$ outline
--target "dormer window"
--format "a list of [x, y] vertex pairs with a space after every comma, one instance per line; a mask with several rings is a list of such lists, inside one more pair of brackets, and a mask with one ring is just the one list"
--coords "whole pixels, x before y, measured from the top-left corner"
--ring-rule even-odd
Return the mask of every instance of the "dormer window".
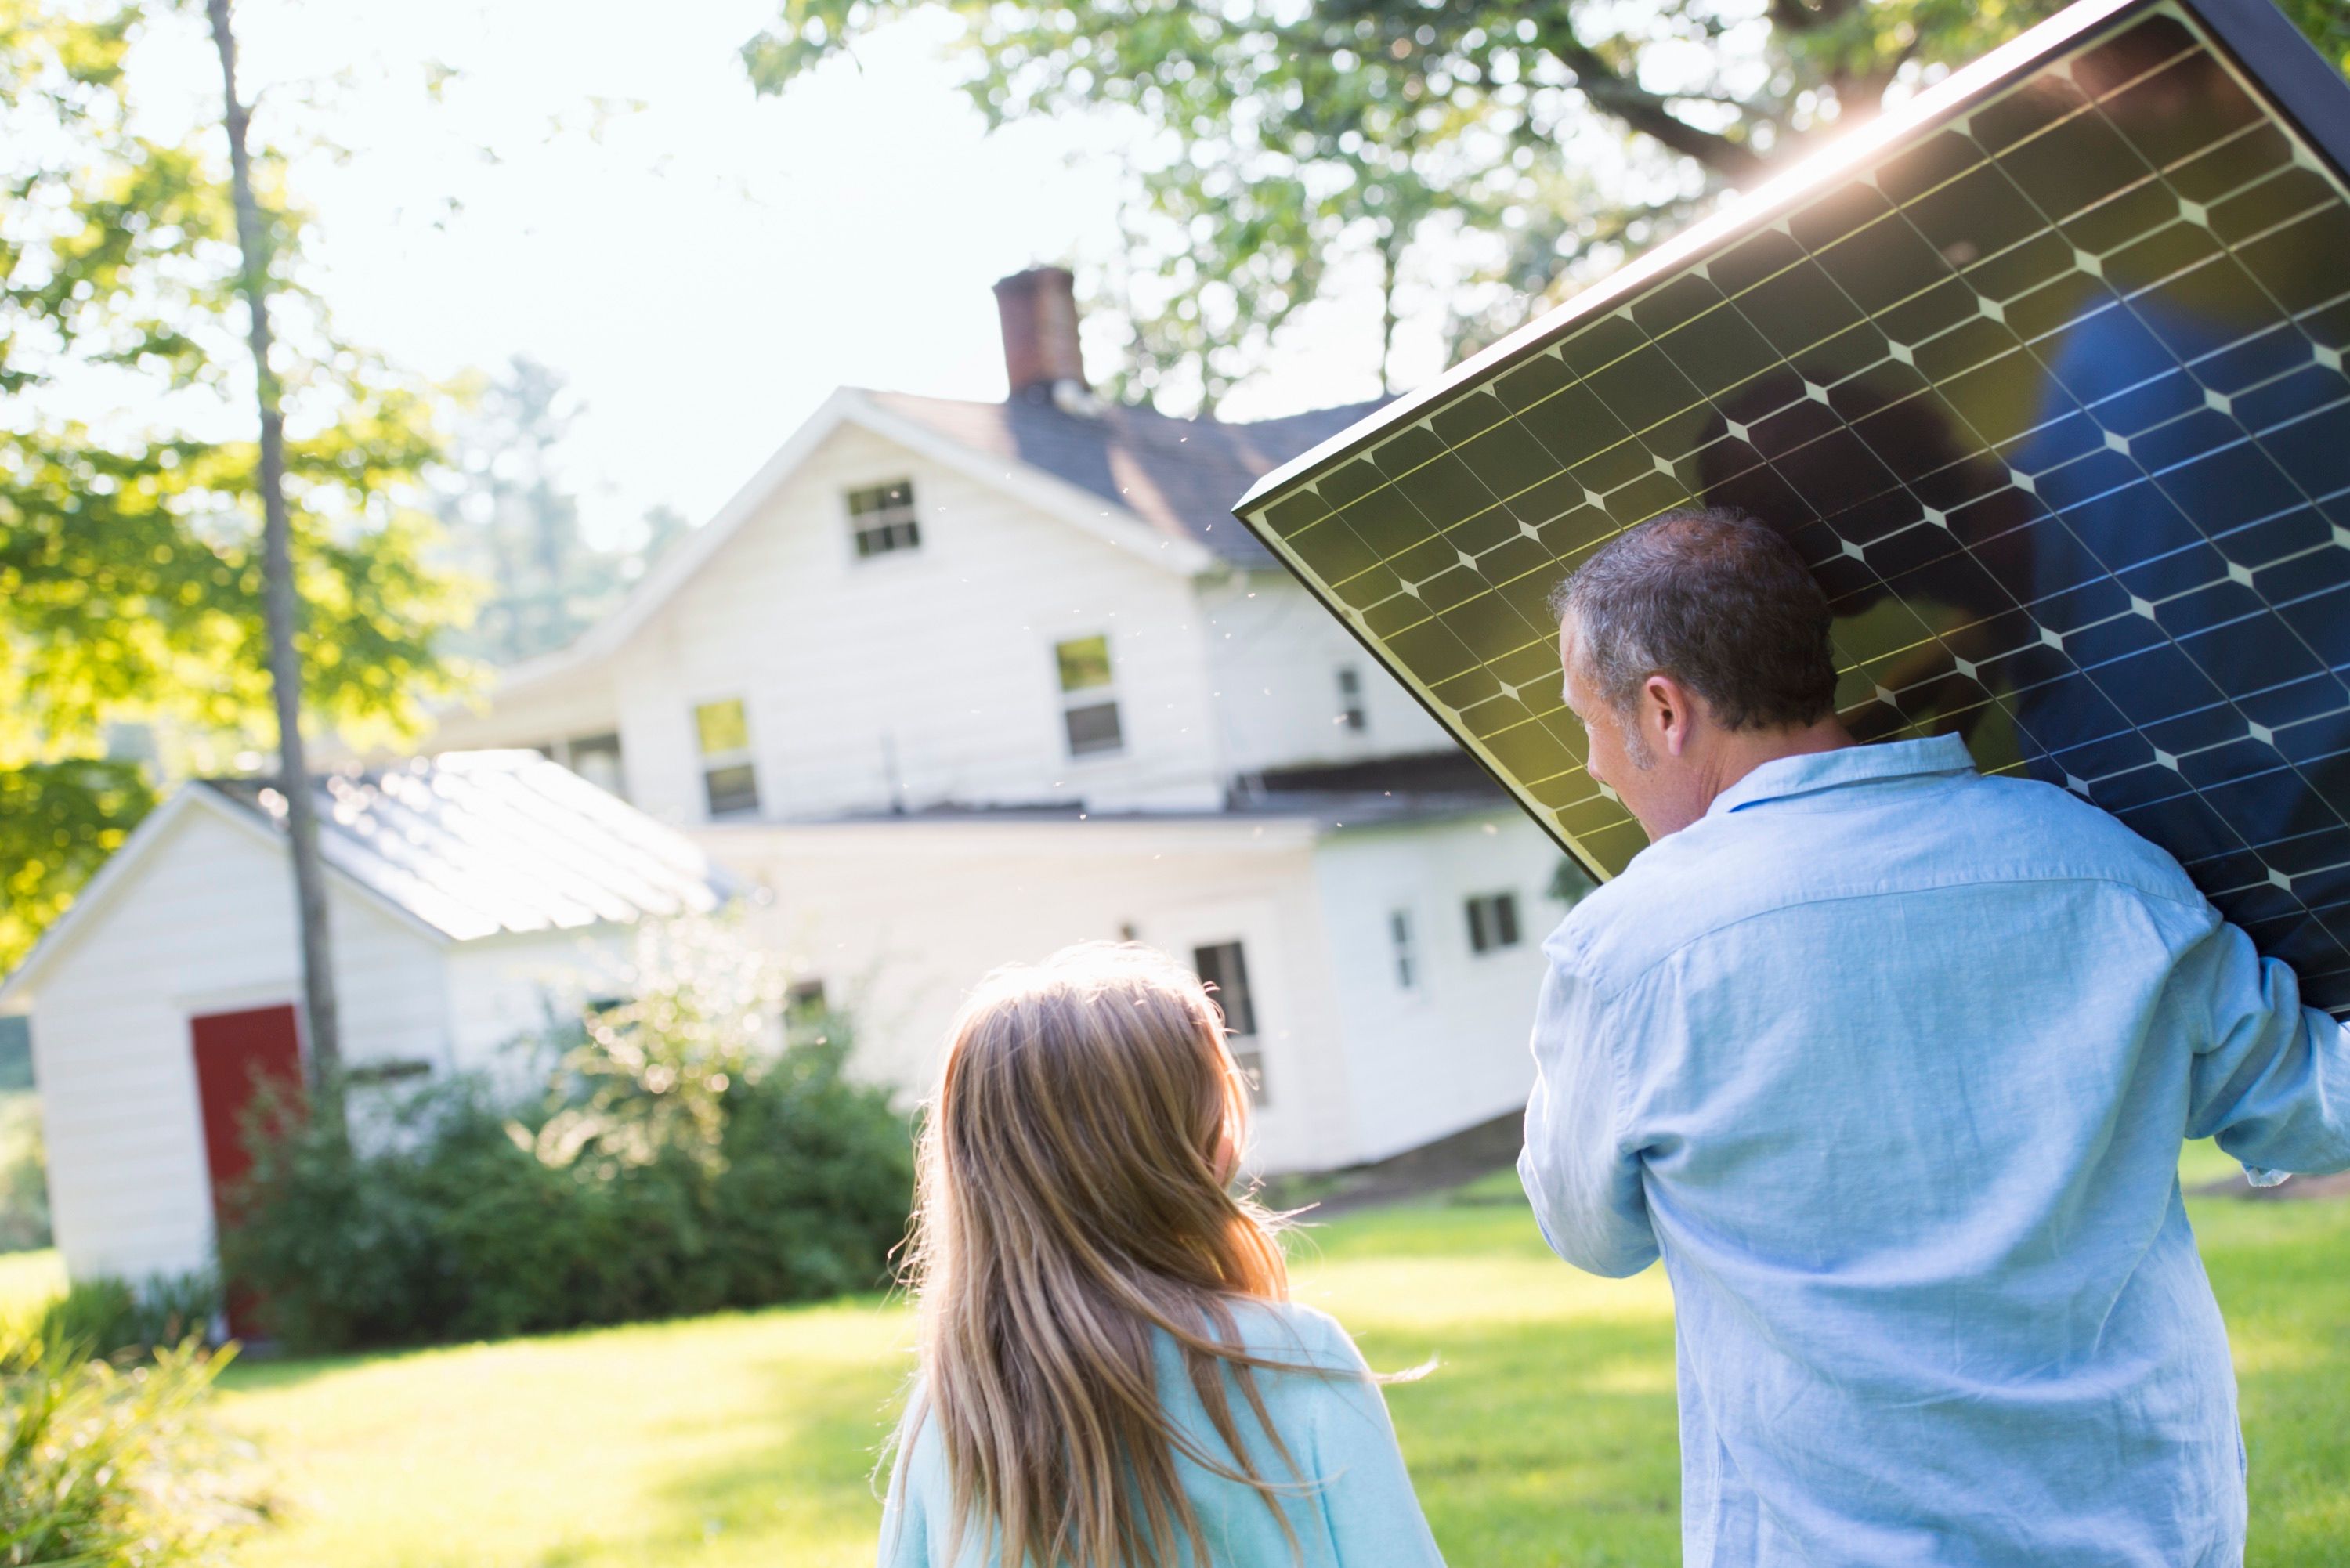
[[1071, 758], [1122, 751], [1123, 735], [1107, 636], [1099, 635], [1057, 642], [1055, 650], [1067, 749]]
[[850, 492], [847, 498], [856, 555], [861, 559], [920, 547], [920, 526], [910, 479]]

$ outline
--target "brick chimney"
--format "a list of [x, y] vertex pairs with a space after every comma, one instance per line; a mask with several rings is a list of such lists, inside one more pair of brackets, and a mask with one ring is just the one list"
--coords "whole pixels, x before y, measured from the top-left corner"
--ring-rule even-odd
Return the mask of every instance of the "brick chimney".
[[1061, 400], [1085, 391], [1078, 341], [1078, 319], [1072, 273], [1060, 266], [1038, 266], [1007, 276], [995, 285], [1011, 396], [1039, 395]]

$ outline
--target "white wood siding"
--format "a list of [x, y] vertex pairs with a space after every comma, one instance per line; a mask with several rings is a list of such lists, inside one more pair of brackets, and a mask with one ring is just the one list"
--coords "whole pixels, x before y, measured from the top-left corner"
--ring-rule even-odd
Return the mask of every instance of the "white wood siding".
[[[72, 1275], [109, 1273], [132, 1278], [198, 1269], [209, 1262], [213, 1226], [188, 1020], [194, 1015], [295, 1002], [298, 990], [294, 893], [283, 852], [206, 810], [186, 814], [56, 962], [35, 998], [32, 1032], [49, 1155], [50, 1187], [58, 1241]], [[392, 1058], [446, 1059], [446, 1034], [438, 949], [428, 938], [347, 888], [331, 887], [330, 900], [345, 1054], [352, 1064]]]
[[[1201, 581], [1198, 588], [1222, 754], [1228, 766], [1240, 774], [1304, 764], [1327, 764], [1447, 749], [1453, 743], [1413, 698], [1293, 578], [1282, 572], [1258, 572]], [[1347, 667], [1358, 672], [1367, 724], [1359, 732], [1341, 725], [1338, 671]]]
[[469, 705], [452, 708], [436, 716], [432, 742], [433, 750], [543, 748], [554, 741], [615, 732], [619, 714], [609, 672], [601, 664], [592, 662], [499, 694], [494, 701], [478, 697]]
[[1073, 941], [1118, 939], [1124, 925], [1188, 964], [1195, 942], [1243, 940], [1260, 1022], [1271, 1101], [1259, 1114], [1253, 1164], [1267, 1171], [1321, 1168], [1356, 1158], [1345, 1087], [1351, 1068], [1342, 1042], [1312, 862], [1312, 825], [1296, 820], [1198, 819], [1151, 824], [920, 822], [790, 826], [718, 826], [697, 836], [713, 857], [771, 888], [775, 902], [754, 913], [754, 935], [803, 977], [822, 979], [829, 999], [855, 1015], [858, 1071], [918, 1096], [931, 1092], [951, 1018], [972, 984], [1000, 962], [1037, 960]]
[[451, 948], [444, 956], [451, 1056], [461, 1069], [487, 1071], [497, 1082], [518, 1087], [546, 1061], [543, 1054], [514, 1047], [543, 1038], [551, 1024], [577, 1020], [582, 1003], [598, 997], [624, 995], [629, 988], [625, 976], [630, 937], [628, 927], [599, 926], [588, 930], [495, 937]]
[[[1528, 1042], [1544, 963], [1539, 945], [1566, 911], [1546, 893], [1560, 852], [1522, 812], [1503, 809], [1473, 817], [1339, 832], [1323, 839], [1315, 863], [1335, 965], [1339, 1012], [1348, 1051], [1350, 1112], [1363, 1158], [1382, 1158], [1523, 1106], [1534, 1078]], [[1471, 950], [1465, 909], [1470, 895], [1513, 891], [1520, 931], [1517, 946], [1481, 954]], [[1398, 984], [1388, 919], [1399, 909], [1410, 912], [1419, 983], [1409, 992]]]
[[[1211, 807], [1222, 802], [1222, 775], [1194, 600], [1187, 580], [853, 427], [842, 430], [611, 659], [633, 800], [658, 817], [688, 824], [706, 817], [691, 711], [697, 704], [741, 697], [746, 704], [763, 817], [806, 817], [945, 801], [1029, 804], [1081, 799], [1099, 806]], [[1067, 757], [1053, 644], [1100, 632], [1108, 638], [1125, 745], [1115, 754]], [[850, 489], [911, 479], [922, 532], [919, 550], [855, 558], [844, 499]]]

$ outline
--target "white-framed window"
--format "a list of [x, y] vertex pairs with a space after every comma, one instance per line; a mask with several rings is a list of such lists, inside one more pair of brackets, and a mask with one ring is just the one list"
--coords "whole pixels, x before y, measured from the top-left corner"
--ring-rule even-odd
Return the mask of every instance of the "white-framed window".
[[1056, 641], [1054, 649], [1067, 753], [1072, 758], [1122, 752], [1124, 740], [1108, 642], [1105, 634]]
[[1471, 896], [1464, 905], [1471, 950], [1480, 954], [1518, 945], [1520, 939], [1517, 907], [1514, 893], [1507, 891]]
[[744, 703], [739, 697], [698, 704], [692, 711], [709, 815], [712, 817], [758, 811], [760, 801]]
[[1340, 729], [1359, 734], [1367, 729], [1367, 714], [1359, 669], [1346, 665], [1336, 671], [1338, 703], [1335, 722]]
[[1408, 992], [1418, 990], [1420, 978], [1416, 940], [1411, 914], [1408, 909], [1396, 909], [1389, 912], [1388, 925], [1393, 974], [1398, 989]]
[[616, 732], [572, 737], [556, 742], [549, 754], [583, 778], [615, 796], [626, 798], [621, 740]]
[[782, 1013], [783, 1036], [788, 1044], [818, 1037], [830, 1015], [830, 1007], [822, 978], [795, 981], [786, 989]]
[[1222, 1013], [1233, 1060], [1249, 1080], [1253, 1102], [1262, 1106], [1267, 1099], [1263, 1054], [1243, 943], [1235, 940], [1193, 948], [1193, 971], [1207, 987]]
[[920, 524], [910, 478], [848, 492], [847, 498], [855, 555], [860, 559], [919, 548], [920, 541]]

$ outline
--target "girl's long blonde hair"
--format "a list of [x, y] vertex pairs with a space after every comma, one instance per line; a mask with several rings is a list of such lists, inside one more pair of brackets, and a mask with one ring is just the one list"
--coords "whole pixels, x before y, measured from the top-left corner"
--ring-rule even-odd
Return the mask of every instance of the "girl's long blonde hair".
[[[1279, 1365], [1242, 1349], [1232, 1310], [1235, 1298], [1282, 1301], [1289, 1288], [1270, 1214], [1229, 1189], [1230, 1166], [1247, 1136], [1249, 1090], [1225, 1044], [1222, 1018], [1199, 981], [1159, 954], [1128, 944], [1091, 943], [991, 974], [967, 1001], [952, 1027], [941, 1083], [923, 1131], [909, 1279], [919, 1303], [922, 1385], [898, 1438], [908, 1453], [923, 1421], [936, 1422], [951, 1486], [954, 1540], [992, 1527], [1004, 1568], [1087, 1568], [1210, 1561], [1175, 1464], [1179, 1455], [1258, 1490], [1289, 1535], [1278, 1496], [1300, 1490], [1295, 1463], [1271, 1427], [1252, 1368]], [[1222, 1450], [1213, 1453], [1179, 1429], [1162, 1407], [1154, 1375], [1153, 1330], [1173, 1337]], [[1229, 1391], [1233, 1386], [1291, 1476], [1270, 1480], [1250, 1461]]]

